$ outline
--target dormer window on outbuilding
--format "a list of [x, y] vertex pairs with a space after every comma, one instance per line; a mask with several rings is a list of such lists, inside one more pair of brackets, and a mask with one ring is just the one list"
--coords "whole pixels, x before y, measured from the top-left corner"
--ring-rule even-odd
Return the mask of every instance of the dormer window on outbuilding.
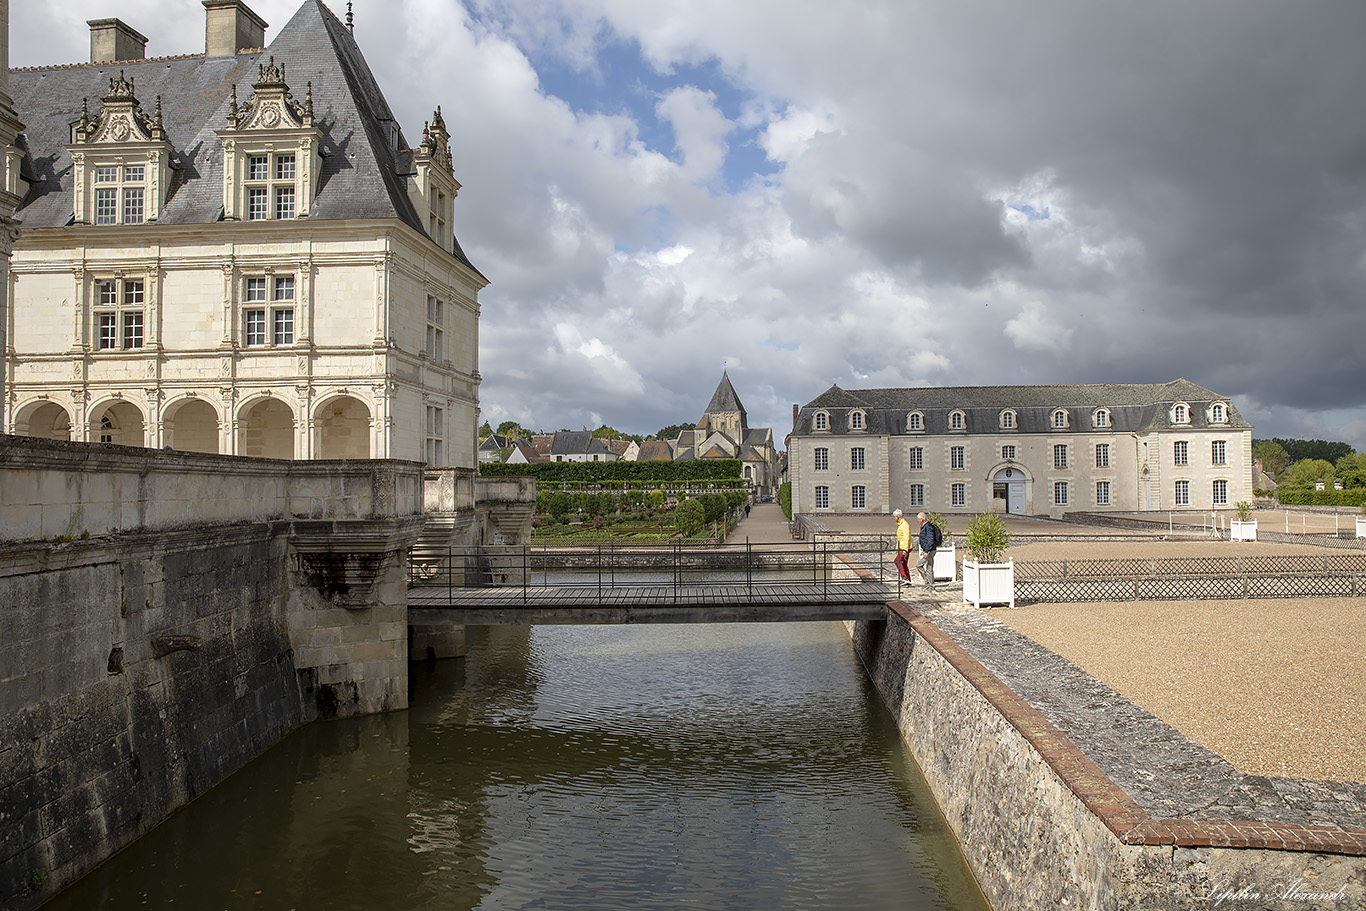
[[850, 412], [849, 417], [849, 426], [851, 430], [861, 431], [866, 429], [865, 418], [865, 414], [861, 411], [855, 410]]
[[1228, 413], [1227, 408], [1224, 403], [1216, 402], [1210, 406], [1209, 413], [1209, 423], [1218, 424], [1228, 423]]
[[1018, 424], [1018, 417], [1016, 412], [1012, 409], [1004, 409], [999, 413], [998, 422], [1000, 429], [1007, 430], [1013, 430], [1017, 428]]
[[813, 430], [821, 431], [825, 431], [829, 430], [829, 416], [827, 412], [821, 411], [813, 414]]
[[272, 56], [269, 64], [259, 66], [252, 97], [244, 107], [238, 105], [236, 85], [232, 90], [227, 129], [217, 131], [224, 149], [224, 217], [228, 220], [260, 221], [289, 220], [310, 214], [321, 164], [319, 149], [321, 131], [314, 123], [311, 81], [302, 104], [294, 100], [286, 82], [283, 65], [277, 67]]
[[1055, 408], [1050, 415], [1050, 427], [1055, 430], [1063, 430], [1068, 428], [1070, 423], [1068, 411], [1064, 408]]
[[1185, 403], [1176, 403], [1172, 408], [1170, 415], [1171, 419], [1174, 424], [1187, 424], [1190, 422], [1189, 411], [1189, 406]]
[[913, 432], [922, 432], [924, 429], [924, 417], [922, 413], [917, 411], [909, 413], [907, 417], [907, 430]]
[[1110, 412], [1106, 409], [1100, 408], [1093, 413], [1092, 422], [1094, 428], [1107, 428], [1111, 426]]
[[73, 141], [69, 146], [74, 171], [73, 221], [78, 224], [111, 225], [138, 225], [159, 219], [166, 189], [170, 184], [170, 161], [172, 148], [162, 124], [161, 103], [159, 95], [151, 118], [144, 113], [135, 95], [134, 82], [120, 76], [109, 79], [109, 93], [103, 98], [100, 112], [91, 116], [87, 100], [72, 130]]
[[950, 430], [961, 431], [966, 429], [966, 416], [965, 412], [959, 409], [954, 409], [949, 416], [949, 426]]

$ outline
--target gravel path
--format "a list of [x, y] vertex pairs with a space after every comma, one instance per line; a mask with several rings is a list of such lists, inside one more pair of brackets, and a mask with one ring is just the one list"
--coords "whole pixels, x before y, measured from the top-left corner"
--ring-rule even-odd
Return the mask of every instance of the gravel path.
[[[1366, 599], [1325, 599], [1036, 605], [990, 609], [991, 616], [1068, 659], [1248, 774], [1366, 782]], [[1015, 561], [1143, 556], [1210, 556], [1321, 553], [1321, 548], [1285, 544], [1210, 542], [1047, 542], [1009, 548]]]

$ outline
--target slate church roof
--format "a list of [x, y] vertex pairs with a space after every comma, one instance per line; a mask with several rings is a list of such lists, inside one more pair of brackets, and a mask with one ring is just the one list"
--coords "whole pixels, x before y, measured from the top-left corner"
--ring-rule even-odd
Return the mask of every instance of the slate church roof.
[[[293, 97], [302, 101], [310, 83], [316, 124], [321, 130], [321, 171], [309, 221], [344, 219], [397, 219], [424, 233], [427, 227], [408, 196], [404, 175], [412, 172], [412, 152], [400, 132], [397, 151], [388, 139], [395, 117], [350, 30], [319, 0], [306, 0], [264, 50], [223, 56], [187, 55], [116, 62], [16, 69], [10, 72], [10, 90], [15, 111], [26, 127], [18, 142], [26, 154], [25, 171], [35, 182], [18, 214], [27, 229], [62, 227], [72, 222], [72, 160], [67, 148], [86, 99], [93, 114], [108, 91], [110, 80], [121, 74], [132, 83], [142, 109], [151, 111], [160, 95], [163, 127], [172, 146], [175, 175], [159, 223], [176, 225], [213, 223], [223, 220], [223, 152], [216, 131], [226, 128], [232, 88], [236, 84], [239, 100], [249, 99], [260, 66], [272, 58], [281, 66]], [[456, 240], [453, 255], [473, 269]]]

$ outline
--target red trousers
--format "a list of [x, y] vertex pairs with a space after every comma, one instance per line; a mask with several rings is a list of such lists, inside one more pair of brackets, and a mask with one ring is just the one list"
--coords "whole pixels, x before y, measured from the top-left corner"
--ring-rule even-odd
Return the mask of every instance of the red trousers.
[[895, 562], [901, 579], [908, 581], [910, 580], [910, 575], [908, 567], [908, 551], [902, 550], [898, 550], [895, 558]]

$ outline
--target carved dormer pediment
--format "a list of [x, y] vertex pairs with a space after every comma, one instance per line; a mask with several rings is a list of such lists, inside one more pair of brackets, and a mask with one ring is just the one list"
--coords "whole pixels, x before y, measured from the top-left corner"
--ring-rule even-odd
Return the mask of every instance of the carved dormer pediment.
[[273, 55], [267, 64], [258, 65], [258, 82], [253, 84], [253, 95], [245, 107], [239, 107], [234, 85], [228, 116], [231, 130], [263, 130], [312, 128], [313, 121], [311, 82], [307, 84], [306, 99], [302, 104], [294, 100], [284, 77], [284, 66], [275, 64]]
[[98, 143], [157, 142], [165, 141], [165, 132], [162, 127], [160, 96], [158, 96], [154, 117], [147, 117], [136, 97], [133, 82], [124, 78], [124, 73], [120, 71], [119, 77], [109, 79], [109, 92], [102, 99], [102, 108], [93, 118], [88, 111], [88, 99], [83, 101], [82, 112], [74, 130], [74, 144]]
[[442, 167], [449, 174], [453, 174], [453, 162], [449, 147], [449, 134], [442, 118], [440, 106], [438, 106], [430, 123], [424, 124], [423, 140], [417, 151], [418, 164], [429, 163]]
[[419, 213], [426, 209], [428, 235], [442, 248], [449, 251], [453, 248], [452, 217], [454, 200], [460, 188], [459, 182], [454, 178], [452, 157], [449, 146], [449, 135], [438, 105], [430, 122], [424, 124], [422, 142], [413, 154], [414, 175], [409, 187], [410, 196]]

